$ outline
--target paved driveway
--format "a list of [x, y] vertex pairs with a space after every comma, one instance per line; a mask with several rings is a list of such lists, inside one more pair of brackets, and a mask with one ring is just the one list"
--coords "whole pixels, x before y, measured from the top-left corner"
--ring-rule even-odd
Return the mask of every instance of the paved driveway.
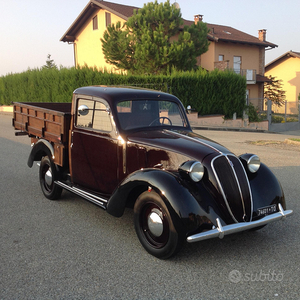
[[200, 133], [217, 140], [238, 154], [245, 152], [255, 152], [270, 166], [281, 182], [285, 191], [288, 208], [294, 209], [294, 215], [285, 221], [271, 224], [257, 232], [246, 232], [225, 237], [222, 241], [217, 239], [186, 245], [178, 255], [166, 261], [157, 259], [147, 254], [139, 243], [134, 231], [132, 219], [132, 213], [129, 209], [122, 218], [114, 218], [98, 207], [64, 191], [61, 201], [50, 201], [45, 199], [40, 190], [36, 166], [29, 170], [26, 164], [31, 143], [27, 137], [14, 137], [10, 117], [0, 115], [0, 209], [0, 299], [299, 299], [300, 289], [300, 220], [299, 212], [300, 204], [300, 151], [283, 150], [266, 146], [255, 146], [246, 142], [251, 140], [272, 139], [284, 140], [287, 136], [281, 135], [207, 131]]

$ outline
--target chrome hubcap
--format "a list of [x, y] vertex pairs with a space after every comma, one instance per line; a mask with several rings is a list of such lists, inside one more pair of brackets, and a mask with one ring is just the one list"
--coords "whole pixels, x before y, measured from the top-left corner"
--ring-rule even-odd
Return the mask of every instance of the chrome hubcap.
[[53, 181], [52, 174], [51, 170], [49, 168], [45, 174], [45, 181], [48, 186], [51, 186]]
[[154, 236], [158, 237], [162, 235], [163, 231], [163, 223], [161, 215], [161, 212], [156, 209], [149, 214], [148, 219], [148, 226], [149, 230]]

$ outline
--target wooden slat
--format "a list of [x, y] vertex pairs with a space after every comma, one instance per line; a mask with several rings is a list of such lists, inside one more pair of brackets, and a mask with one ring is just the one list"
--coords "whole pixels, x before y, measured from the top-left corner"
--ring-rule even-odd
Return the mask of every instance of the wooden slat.
[[[13, 122], [15, 129], [25, 132], [29, 135], [47, 139], [47, 140], [56, 144], [62, 144], [67, 145], [68, 141], [71, 116], [71, 103], [14, 103], [14, 120]], [[59, 151], [60, 155], [64, 155], [61, 149]]]

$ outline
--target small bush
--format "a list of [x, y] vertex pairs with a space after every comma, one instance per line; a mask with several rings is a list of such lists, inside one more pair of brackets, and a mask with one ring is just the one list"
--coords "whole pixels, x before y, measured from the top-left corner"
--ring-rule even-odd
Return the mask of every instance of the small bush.
[[274, 123], [284, 123], [285, 121], [284, 117], [276, 115], [272, 115], [271, 122]]
[[287, 120], [287, 122], [298, 122], [298, 119], [293, 117], [288, 117]]
[[259, 116], [257, 110], [258, 110], [254, 105], [250, 103], [247, 107], [246, 110], [246, 112], [249, 118], [249, 122], [258, 122], [262, 120]]

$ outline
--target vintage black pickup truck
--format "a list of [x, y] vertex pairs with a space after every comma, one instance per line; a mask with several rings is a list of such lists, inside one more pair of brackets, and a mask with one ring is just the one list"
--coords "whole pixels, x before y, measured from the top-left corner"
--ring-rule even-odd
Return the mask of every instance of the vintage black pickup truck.
[[280, 184], [268, 167], [261, 162], [256, 154], [244, 154], [238, 157], [218, 143], [193, 133], [189, 124], [184, 107], [175, 96], [157, 91], [118, 87], [93, 86], [79, 88], [74, 91], [72, 103], [14, 103], [13, 124], [17, 135], [26, 134], [31, 137], [32, 147], [27, 164], [31, 168], [35, 160], [40, 162], [39, 176], [42, 193], [49, 199], [54, 200], [59, 198], [63, 189], [70, 191], [98, 205], [115, 217], [121, 217], [126, 207], [134, 208], [134, 224], [137, 235], [144, 248], [151, 254], [160, 258], [167, 258], [179, 251], [185, 241], [194, 242], [251, 229], [258, 229], [271, 222], [282, 219], [292, 214], [292, 210], [286, 210], [285, 198]]

